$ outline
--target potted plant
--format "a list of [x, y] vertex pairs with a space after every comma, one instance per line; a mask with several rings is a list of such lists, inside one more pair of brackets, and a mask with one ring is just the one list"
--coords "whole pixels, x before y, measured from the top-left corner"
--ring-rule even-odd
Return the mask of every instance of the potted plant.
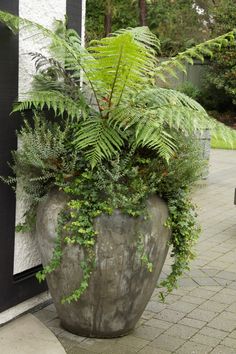
[[[176, 67], [184, 69], [183, 61], [210, 51], [215, 46], [232, 38], [233, 32], [193, 48], [158, 66], [155, 54], [159, 47], [159, 41], [146, 27], [122, 30], [107, 38], [92, 42], [88, 48], [81, 47], [80, 40], [76, 32], [63, 26], [55, 33], [39, 25], [0, 11], [0, 20], [16, 31], [20, 25], [28, 27], [51, 39], [53, 56], [46, 57], [39, 53], [31, 53], [37, 68], [33, 88], [24, 101], [15, 104], [13, 111], [31, 111], [34, 119], [26, 119], [18, 134], [21, 141], [21, 148], [13, 153], [13, 170], [23, 186], [29, 207], [25, 217], [25, 223], [17, 228], [35, 227], [45, 269], [37, 275], [40, 282], [47, 277], [49, 288], [63, 326], [72, 332], [86, 336], [109, 337], [124, 335], [134, 328], [154, 290], [170, 244], [174, 261], [171, 273], [163, 283], [170, 292], [176, 285], [177, 279], [187, 267], [193, 256], [192, 247], [199, 233], [195, 220], [195, 210], [189, 198], [190, 187], [200, 176], [204, 163], [194, 133], [207, 127], [215, 131], [220, 124], [210, 118], [202, 107], [192, 99], [177, 91], [155, 87], [155, 75], [173, 74]], [[16, 180], [11, 177], [7, 181], [11, 183]]]

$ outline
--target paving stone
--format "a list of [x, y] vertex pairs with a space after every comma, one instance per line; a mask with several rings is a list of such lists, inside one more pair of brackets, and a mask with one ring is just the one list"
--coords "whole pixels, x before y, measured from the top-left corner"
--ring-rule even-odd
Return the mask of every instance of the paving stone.
[[194, 277], [193, 279], [198, 285], [203, 286], [211, 286], [211, 285], [213, 286], [218, 284], [215, 280], [209, 277], [202, 278], [198, 278]]
[[213, 351], [212, 350], [211, 354], [235, 354], [235, 349], [231, 348], [221, 345], [220, 345], [216, 347], [215, 347]]
[[126, 336], [116, 339], [116, 342], [119, 344], [126, 345], [132, 348], [137, 349], [142, 349], [144, 346], [149, 344], [149, 341], [145, 340], [146, 339], [136, 337], [132, 334], [127, 336]]
[[222, 320], [223, 319], [227, 319], [232, 320], [236, 322], [236, 313], [228, 311], [228, 309], [227, 309], [221, 313]]
[[210, 322], [209, 322], [208, 326], [211, 327], [224, 331], [232, 332], [232, 331], [236, 329], [236, 324], [235, 320], [227, 319], [224, 316], [223, 318], [221, 313], [220, 315], [215, 318]]
[[181, 312], [177, 311], [175, 311], [168, 309], [166, 309], [158, 313], [155, 317], [156, 318], [162, 320], [168, 321], [174, 323], [176, 323], [184, 317], [186, 316], [186, 313]]
[[[66, 353], [69, 354], [90, 354], [88, 353], [90, 352], [85, 349], [77, 346], [78, 347], [73, 347], [69, 349], [67, 349]], [[91, 351], [90, 353], [91, 354]]]
[[154, 318], [152, 319], [151, 319], [145, 322], [145, 325], [148, 326], [155, 327], [153, 328], [168, 329], [171, 325], [172, 327], [172, 323], [164, 321]]
[[[187, 274], [191, 277], [195, 278], [196, 276], [196, 278], [207, 277], [207, 274], [202, 271], [203, 270], [197, 269], [191, 269]], [[205, 252], [205, 249], [204, 250]]]
[[135, 327], [135, 329], [145, 324], [146, 320], [142, 318], [140, 318], [136, 324]]
[[166, 308], [166, 305], [162, 303], [155, 301], [149, 301], [149, 302], [146, 308], [147, 311], [157, 313], [161, 311]]
[[91, 353], [99, 353], [106, 350], [109, 350], [112, 344], [113, 344], [112, 341], [108, 340], [98, 339], [92, 338], [88, 338], [80, 343], [79, 343], [78, 347], [85, 349]]
[[58, 339], [61, 344], [67, 353], [71, 348], [72, 348], [74, 343], [73, 343], [69, 340], [62, 338], [58, 337]]
[[192, 337], [195, 333], [199, 331], [199, 329], [197, 328], [187, 326], [179, 324], [176, 324], [168, 329], [165, 333], [167, 335], [178, 337], [184, 339], [188, 339]]
[[228, 288], [232, 289], [236, 289], [236, 282], [234, 281], [230, 283], [228, 287]]
[[196, 343], [192, 341], [188, 341], [179, 349], [174, 353], [177, 354], [206, 354], [210, 353], [213, 348], [212, 347], [197, 343]]
[[232, 348], [236, 349], [236, 339], [228, 337], [226, 339], [225, 337], [221, 344], [226, 346]]
[[236, 302], [233, 303], [233, 304], [228, 307], [227, 306], [227, 311], [236, 313]]
[[186, 302], [188, 302], [193, 304], [197, 304], [199, 305], [205, 302], [206, 300], [207, 299], [193, 296], [185, 295], [187, 296], [183, 296], [181, 299], [181, 301]]
[[231, 295], [223, 293], [222, 292], [221, 290], [220, 292], [216, 294], [212, 297], [211, 298], [212, 301], [214, 301], [227, 304], [232, 304], [235, 300], [235, 296], [233, 295]]
[[168, 309], [173, 309], [171, 310], [178, 311], [184, 313], [188, 313], [190, 312], [198, 306], [198, 304], [194, 304], [187, 302], [182, 301], [178, 301], [173, 304], [168, 306]]
[[187, 295], [189, 292], [193, 290], [194, 289], [184, 288], [177, 288], [179, 289], [174, 289], [172, 293], [172, 294], [182, 296]]
[[194, 287], [198, 285], [192, 278], [188, 277], [189, 278], [182, 278], [178, 281], [178, 285], [181, 287], [187, 287], [185, 288]]
[[55, 333], [57, 336], [59, 340], [65, 349], [66, 350], [70, 349], [76, 345], [79, 345], [82, 341], [86, 340], [86, 338], [75, 335], [69, 332], [63, 330], [63, 331], [59, 333], [60, 334]]
[[179, 338], [163, 334], [159, 336], [159, 337], [149, 344], [152, 347], [158, 348], [169, 351], [174, 351], [178, 349], [184, 342], [184, 340]]
[[197, 328], [201, 328], [205, 326], [207, 322], [194, 319], [185, 317], [185, 318], [182, 319], [178, 322], [181, 324], [192, 327]]
[[229, 337], [235, 338], [236, 340], [236, 330], [232, 331], [229, 335]]
[[227, 336], [228, 334], [228, 332], [223, 331], [210, 327], [206, 326], [202, 328], [199, 332], [199, 334], [201, 334], [207, 336], [218, 338], [222, 339], [223, 338]]
[[211, 346], [214, 347], [220, 343], [221, 342], [221, 338], [212, 337], [207, 335], [203, 335], [198, 333], [192, 337], [191, 340], [198, 343]]
[[219, 274], [219, 270], [217, 269], [209, 269], [205, 267], [201, 270], [210, 276], [214, 277], [218, 272]]
[[209, 301], [204, 302], [204, 303], [199, 306], [199, 309], [207, 310], [220, 313], [221, 312], [227, 308], [228, 306], [228, 304], [225, 304], [209, 300]]
[[181, 298], [181, 296], [179, 295], [170, 294], [166, 296], [165, 303], [168, 305], [172, 304], [180, 300]]
[[199, 288], [195, 289], [188, 294], [190, 296], [200, 297], [201, 298], [208, 299], [215, 295], [215, 292], [213, 291], [207, 290], [203, 288], [201, 288], [197, 287]]
[[199, 320], [208, 322], [209, 321], [213, 319], [213, 318], [217, 316], [217, 313], [215, 312], [204, 310], [198, 308], [189, 313], [187, 317]]
[[[100, 352], [98, 353], [101, 354], [130, 354], [137, 353], [137, 350], [128, 346], [122, 345], [114, 344], [109, 346], [109, 349], [103, 350]], [[79, 350], [78, 353], [79, 354], [80, 354]], [[77, 354], [76, 352], [75, 354]]]
[[147, 346], [144, 348], [140, 351], [139, 350], [139, 354], [171, 354], [171, 352], [169, 351], [159, 349], [161, 348], [156, 348], [149, 346]]
[[143, 319], [148, 320], [152, 318], [153, 318], [154, 314], [153, 312], [147, 311], [145, 310], [142, 315], [142, 317]]
[[231, 280], [227, 280], [222, 278], [216, 277], [214, 277], [214, 279], [217, 283], [223, 287], [229, 286], [232, 282]]
[[142, 338], [149, 341], [155, 339], [158, 335], [162, 334], [165, 330], [166, 329], [162, 329], [148, 326], [144, 325], [142, 325], [133, 331], [132, 334], [133, 335], [136, 337]]
[[222, 286], [218, 285], [214, 286], [204, 286], [204, 289], [207, 290], [212, 291], [216, 293], [217, 293], [222, 290]]
[[57, 316], [58, 315], [54, 312], [49, 310], [43, 309], [39, 311], [35, 313], [34, 312], [34, 316], [40, 320], [41, 322], [45, 323], [50, 321], [56, 318]]
[[57, 318], [56, 318], [48, 322], [47, 323], [47, 327], [56, 335], [58, 335], [62, 333], [63, 332], [65, 332], [63, 328], [62, 328], [60, 324], [60, 320]]
[[235, 281], [236, 279], [236, 273], [227, 271], [223, 271], [217, 274], [218, 279], [219, 278], [223, 278], [223, 279]]

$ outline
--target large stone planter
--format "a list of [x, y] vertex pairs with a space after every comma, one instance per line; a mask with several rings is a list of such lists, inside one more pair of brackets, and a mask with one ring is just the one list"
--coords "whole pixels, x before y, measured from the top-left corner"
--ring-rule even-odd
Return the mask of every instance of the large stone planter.
[[[62, 297], [70, 294], [79, 287], [82, 277], [82, 272], [80, 264], [84, 256], [83, 250], [77, 245], [63, 245], [63, 257], [60, 267], [47, 277], [48, 285], [63, 327], [72, 332], [83, 336], [108, 338], [125, 335], [132, 330], [142, 314], [155, 288], [167, 254], [170, 232], [164, 225], [168, 215], [168, 210], [165, 202], [156, 196], [152, 196], [147, 202], [149, 218], [145, 221], [141, 217], [133, 218], [123, 214], [117, 209], [112, 216], [103, 215], [95, 220], [95, 227], [98, 233], [97, 243], [95, 247], [96, 259], [96, 266], [91, 276], [89, 287], [77, 302], [69, 304], [61, 304]], [[55, 231], [58, 213], [66, 203], [66, 197], [61, 193], [53, 192], [39, 206], [37, 217], [36, 232], [44, 266], [48, 264], [52, 256], [56, 235]], [[153, 271], [149, 272], [146, 266], [141, 262], [140, 247], [138, 252], [138, 243], [143, 238], [143, 251], [153, 263]]]

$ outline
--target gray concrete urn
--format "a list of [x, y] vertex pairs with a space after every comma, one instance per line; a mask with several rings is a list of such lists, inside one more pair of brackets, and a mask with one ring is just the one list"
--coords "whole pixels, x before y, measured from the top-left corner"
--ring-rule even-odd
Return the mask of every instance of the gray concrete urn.
[[[47, 277], [48, 286], [58, 313], [62, 326], [69, 331], [82, 336], [104, 338], [122, 336], [130, 332], [135, 326], [143, 312], [155, 288], [168, 251], [168, 242], [170, 238], [170, 232], [164, 225], [168, 215], [168, 209], [166, 203], [157, 196], [152, 196], [147, 202], [148, 213], [149, 217], [145, 220], [140, 217], [136, 218], [124, 215], [118, 209], [110, 216], [104, 214], [96, 219], [94, 225], [98, 234], [95, 248], [96, 260], [96, 266], [91, 276], [88, 289], [77, 302], [62, 304], [61, 299], [65, 296], [69, 295], [78, 288], [82, 279], [82, 272], [80, 264], [84, 257], [84, 253], [80, 246], [63, 244], [63, 255], [61, 265]], [[43, 265], [47, 265], [51, 259], [55, 243], [57, 220], [58, 214], [65, 205], [67, 198], [63, 193], [53, 191], [39, 206], [37, 216], [36, 233], [41, 253]], [[141, 260], [139, 243], [143, 238], [143, 250], [153, 264], [153, 269], [150, 273]]]

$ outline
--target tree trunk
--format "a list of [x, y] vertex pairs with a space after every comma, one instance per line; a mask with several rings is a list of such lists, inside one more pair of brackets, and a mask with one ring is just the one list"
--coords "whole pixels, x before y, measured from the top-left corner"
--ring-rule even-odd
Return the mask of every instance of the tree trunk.
[[147, 7], [146, 0], [139, 0], [139, 16], [140, 26], [146, 26], [146, 21], [147, 11]]
[[111, 32], [112, 28], [112, 2], [111, 0], [107, 0], [106, 3], [105, 13], [104, 24], [104, 30], [106, 38]]

